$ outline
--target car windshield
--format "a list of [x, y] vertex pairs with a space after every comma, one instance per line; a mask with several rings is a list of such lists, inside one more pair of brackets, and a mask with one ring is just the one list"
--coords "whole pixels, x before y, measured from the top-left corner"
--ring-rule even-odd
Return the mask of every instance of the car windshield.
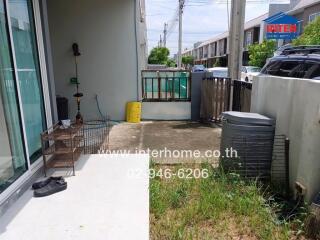
[[221, 77], [225, 78], [228, 77], [228, 71], [226, 70], [214, 70], [213, 72], [212, 70], [212, 75], [215, 77]]
[[195, 64], [194, 69], [200, 70], [204, 70], [206, 68], [202, 65], [196, 65]]
[[247, 67], [247, 71], [250, 72], [260, 72], [261, 70], [261, 68], [257, 67]]

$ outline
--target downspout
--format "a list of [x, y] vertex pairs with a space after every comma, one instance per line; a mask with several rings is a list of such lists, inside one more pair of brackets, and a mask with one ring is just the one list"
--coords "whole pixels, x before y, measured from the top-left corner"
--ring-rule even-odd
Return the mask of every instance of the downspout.
[[136, 53], [136, 76], [137, 82], [136, 86], [137, 96], [136, 100], [139, 101], [139, 75], [140, 77], [139, 70], [139, 53], [138, 49], [139, 45], [138, 38], [137, 18], [137, 14], [138, 2], [140, 0], [135, 0], [134, 5], [134, 29], [135, 35]]

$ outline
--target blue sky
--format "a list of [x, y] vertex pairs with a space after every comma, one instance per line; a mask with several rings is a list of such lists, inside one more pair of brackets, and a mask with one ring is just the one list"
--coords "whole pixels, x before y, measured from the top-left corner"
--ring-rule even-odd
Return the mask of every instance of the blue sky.
[[[183, 49], [192, 47], [193, 43], [211, 38], [214, 36], [227, 30], [228, 26], [227, 9], [227, 0], [186, 0], [186, 4], [183, 16]], [[148, 45], [149, 51], [157, 45], [164, 26], [164, 22], [169, 22], [173, 19], [177, 9], [178, 4], [178, 0], [146, 0], [147, 29], [148, 39]], [[267, 0], [247, 1], [246, 10], [246, 20], [249, 20], [268, 12], [268, 7]], [[167, 46], [170, 50], [171, 56], [177, 52], [178, 48], [178, 23], [172, 31], [167, 40]], [[230, 4], [231, 0], [229, 0], [229, 13], [231, 8]]]

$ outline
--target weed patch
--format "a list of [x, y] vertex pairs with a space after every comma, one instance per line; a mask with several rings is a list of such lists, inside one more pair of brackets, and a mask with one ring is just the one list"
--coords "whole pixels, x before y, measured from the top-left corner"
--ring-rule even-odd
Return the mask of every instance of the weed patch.
[[[156, 177], [150, 180], [150, 238], [163, 240], [168, 239], [252, 239], [298, 239], [300, 233], [292, 229], [294, 221], [290, 222], [284, 221], [279, 221], [276, 212], [278, 206], [269, 199], [268, 195], [262, 185], [256, 181], [242, 181], [237, 174], [224, 174], [221, 170], [213, 168], [211, 165], [203, 164], [199, 168], [207, 168], [209, 173], [207, 178], [189, 179], [174, 177], [167, 179]], [[183, 166], [170, 166], [170, 168], [180, 168]], [[165, 166], [152, 166], [156, 168]]]

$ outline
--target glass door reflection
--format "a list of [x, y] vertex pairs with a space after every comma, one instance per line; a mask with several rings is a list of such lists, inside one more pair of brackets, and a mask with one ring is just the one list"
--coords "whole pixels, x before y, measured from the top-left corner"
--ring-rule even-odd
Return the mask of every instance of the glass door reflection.
[[27, 170], [27, 166], [28, 166], [25, 155], [22, 134], [22, 129], [18, 99], [12, 58], [11, 51], [11, 45], [9, 39], [8, 28], [8, 24], [6, 20], [6, 14], [3, 1], [1, 0], [0, 3], [0, 193], [4, 190]]
[[36, 38], [36, 34], [35, 27], [32, 4], [32, 0], [8, 0], [12, 34], [17, 69], [21, 96], [26, 133], [30, 162], [32, 163], [41, 156], [41, 150], [40, 133], [46, 129], [46, 122], [44, 105], [41, 80], [39, 60]]

